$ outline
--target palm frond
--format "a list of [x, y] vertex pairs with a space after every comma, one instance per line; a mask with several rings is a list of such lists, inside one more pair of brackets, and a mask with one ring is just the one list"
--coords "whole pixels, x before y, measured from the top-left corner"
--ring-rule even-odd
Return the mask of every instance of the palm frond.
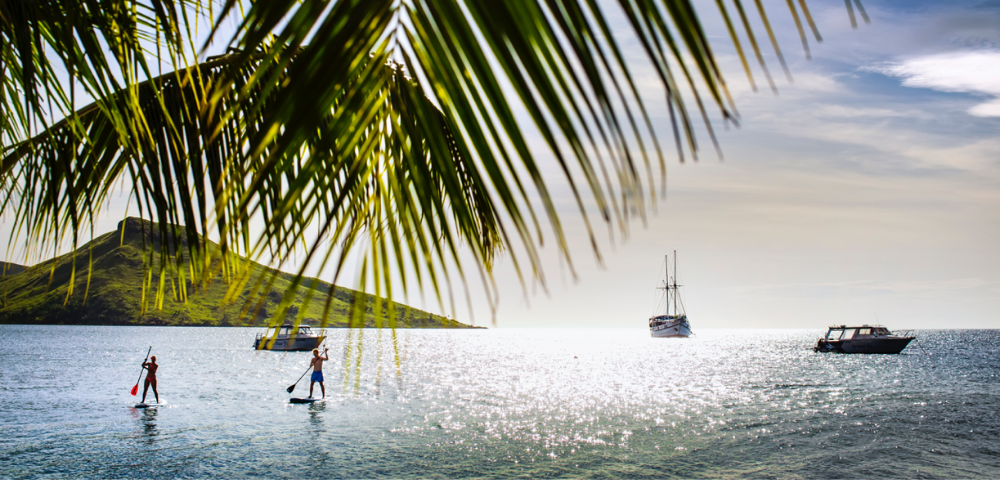
[[[9, 248], [21, 237], [30, 246], [51, 246], [55, 251], [68, 235], [74, 252], [82, 235], [86, 235], [111, 186], [100, 184], [115, 177], [113, 169], [121, 165], [108, 164], [109, 158], [79, 159], [79, 155], [100, 155], [106, 142], [120, 143], [136, 152], [151, 138], [144, 121], [144, 111], [150, 108], [150, 100], [138, 97], [136, 87], [143, 78], [150, 78], [163, 62], [180, 68], [186, 65], [191, 20], [211, 14], [211, 7], [196, 0], [103, 0], [79, 1], [39, 0], [13, 0], [0, 2], [0, 115], [0, 149], [4, 157], [0, 164], [0, 189], [5, 193], [1, 212], [15, 217]], [[41, 169], [65, 173], [65, 189], [56, 196], [50, 196], [59, 185], [40, 185], [35, 174]], [[96, 129], [81, 120], [81, 116], [102, 116], [105, 120]], [[91, 97], [97, 101], [78, 112], [76, 105]], [[99, 169], [94, 171], [76, 166], [80, 160]], [[111, 169], [112, 175], [102, 177], [102, 169]], [[35, 158], [35, 163], [21, 161], [26, 157]], [[31, 196], [33, 201], [15, 202]]]
[[[385, 268], [391, 245], [394, 257], [403, 262], [407, 253], [414, 268], [457, 259], [459, 238], [466, 239], [481, 264], [488, 265], [504, 243], [496, 211], [476, 165], [461, 154], [442, 114], [400, 69], [383, 55], [371, 55], [353, 71], [355, 78], [329, 94], [326, 113], [308, 135], [290, 139], [278, 134], [262, 145], [258, 138], [269, 135], [268, 120], [282, 105], [281, 91], [258, 83], [247, 89], [246, 81], [256, 75], [269, 75], [266, 55], [251, 55], [258, 64], [236, 63], [244, 54], [236, 52], [185, 70], [155, 78], [107, 100], [121, 100], [134, 95], [146, 109], [144, 117], [150, 138], [138, 148], [120, 141], [111, 119], [94, 104], [76, 113], [76, 125], [85, 126], [82, 140], [72, 122], [62, 121], [31, 141], [20, 144], [4, 160], [17, 184], [32, 186], [30, 190], [15, 189], [5, 201], [13, 208], [16, 224], [32, 218], [72, 218], [104, 203], [114, 185], [124, 178], [133, 186], [141, 214], [161, 221], [154, 247], [162, 250], [160, 270], [168, 270], [180, 285], [202, 276], [207, 268], [236, 268], [236, 264], [214, 263], [198, 239], [199, 230], [213, 224], [222, 241], [224, 260], [231, 250], [257, 257], [267, 254], [282, 265], [307, 236], [307, 225], [322, 225], [308, 256], [318, 253], [321, 244], [354, 246], [362, 235], [369, 235], [378, 268]], [[246, 229], [255, 214], [264, 220], [265, 239], [281, 239], [277, 242], [251, 242]], [[240, 110], [228, 109], [223, 117], [214, 107], [231, 103], [241, 94], [254, 98]], [[238, 79], [225, 87], [231, 92], [210, 102], [200, 93], [215, 92], [221, 79]], [[293, 58], [275, 81], [284, 82], [301, 60]], [[186, 225], [185, 232], [170, 228], [170, 224]], [[437, 283], [436, 269], [429, 269], [430, 280]], [[165, 288], [159, 288], [156, 303], [161, 303]], [[259, 147], [261, 154], [250, 155], [251, 146]], [[330, 260], [329, 254], [319, 260], [321, 266]], [[204, 89], [194, 79], [205, 80]]]
[[[0, 187], [7, 193], [0, 208], [14, 217], [15, 233], [44, 244], [48, 232], [80, 234], [123, 181], [141, 213], [162, 225], [150, 246], [164, 253], [157, 268], [171, 273], [183, 298], [187, 283], [223, 268], [237, 293], [250, 280], [230, 253], [268, 260], [280, 269], [297, 257], [299, 282], [307, 271], [332, 269], [335, 282], [354, 249], [365, 247], [362, 279], [372, 278], [376, 294], [392, 296], [393, 272], [411, 272], [422, 289], [427, 281], [443, 304], [442, 286], [451, 291], [452, 272], [467, 282], [463, 250], [470, 253], [481, 280], [489, 286], [495, 256], [505, 251], [523, 281], [526, 274], [544, 283], [540, 250], [549, 234], [572, 272], [573, 263], [541, 158], [525, 141], [529, 128], [542, 136], [569, 187], [600, 259], [590, 208], [612, 232], [625, 236], [631, 214], [645, 220], [647, 205], [655, 203], [654, 167], [665, 189], [666, 162], [650, 112], [601, 6], [594, 0], [508, 0], [501, 2], [357, 0], [251, 0], [224, 54], [189, 67], [186, 47], [194, 20], [212, 10], [195, 0], [100, 1], [21, 0], [0, 4], [0, 53], [3, 57], [3, 157], [0, 161]], [[693, 117], [700, 116], [716, 150], [710, 108], [728, 123], [739, 117], [691, 1], [619, 0], [620, 7], [663, 87], [667, 109], [679, 158], [698, 153]], [[771, 88], [773, 84], [740, 0], [732, 1]], [[723, 0], [716, 2], [748, 77], [751, 71]], [[211, 258], [197, 234], [211, 231], [221, 240], [221, 262]], [[221, 34], [217, 26], [246, 5], [236, 0], [223, 3], [210, 42]], [[97, 102], [76, 111], [76, 80]], [[784, 62], [761, 2], [754, 1], [783, 68]], [[59, 59], [70, 74], [68, 83], [58, 81], [50, 57]], [[174, 64], [175, 72], [155, 76], [153, 64]], [[794, 1], [787, 3], [808, 49]], [[266, 292], [272, 279], [257, 278], [254, 289]], [[519, 120], [512, 102], [521, 104], [530, 121]], [[804, 0], [800, 0], [803, 15], [816, 32]], [[404, 274], [399, 286], [409, 288]]]

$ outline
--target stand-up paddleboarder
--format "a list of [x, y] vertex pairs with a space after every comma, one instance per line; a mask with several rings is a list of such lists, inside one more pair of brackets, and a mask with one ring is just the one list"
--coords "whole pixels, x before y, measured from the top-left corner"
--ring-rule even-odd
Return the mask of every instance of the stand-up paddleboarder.
[[314, 357], [311, 360], [310, 364], [313, 368], [313, 372], [311, 376], [310, 387], [310, 399], [313, 395], [314, 384], [319, 381], [323, 398], [325, 398], [325, 390], [322, 368], [323, 362], [329, 360], [328, 353], [328, 348], [324, 348], [324, 356], [320, 357], [318, 348], [313, 350]]
[[147, 394], [148, 388], [152, 386], [156, 402], [159, 403], [157, 388], [156, 372], [159, 366], [156, 362], [156, 356], [151, 356], [149, 361], [142, 364], [142, 367], [147, 370], [146, 378], [144, 383], [143, 394], [141, 403], [145, 403], [145, 399]]

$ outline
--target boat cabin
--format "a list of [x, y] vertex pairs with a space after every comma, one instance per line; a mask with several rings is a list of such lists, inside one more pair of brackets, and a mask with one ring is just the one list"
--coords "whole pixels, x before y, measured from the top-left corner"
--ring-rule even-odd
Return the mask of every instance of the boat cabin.
[[265, 350], [300, 351], [310, 350], [318, 347], [326, 337], [323, 335], [318, 335], [312, 331], [310, 325], [303, 325], [295, 326], [291, 324], [286, 324], [279, 326], [274, 326], [268, 327], [264, 333], [258, 333], [255, 338], [254, 345], [254, 349]]
[[860, 327], [847, 327], [843, 325], [837, 327], [830, 327], [825, 338], [826, 341], [835, 341], [878, 337], [891, 335], [891, 333], [886, 327], [864, 325]]
[[286, 324], [279, 327], [275, 326], [268, 329], [268, 333], [270, 333], [271, 328], [277, 328], [278, 330], [277, 334], [280, 336], [290, 336], [294, 335], [313, 336], [310, 325], [300, 325], [296, 327], [290, 324]]

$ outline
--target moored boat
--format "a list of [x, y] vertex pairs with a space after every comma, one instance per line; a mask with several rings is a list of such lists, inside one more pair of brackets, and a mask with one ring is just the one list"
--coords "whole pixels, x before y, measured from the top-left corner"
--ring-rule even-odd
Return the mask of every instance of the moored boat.
[[254, 348], [260, 350], [295, 351], [306, 351], [318, 348], [325, 338], [325, 335], [317, 335], [313, 333], [310, 326], [306, 325], [296, 326], [289, 324], [278, 326], [271, 326], [263, 333], [257, 333], [254, 344]]
[[677, 284], [676, 266], [677, 254], [674, 250], [674, 276], [670, 277], [669, 256], [666, 257], [666, 280], [664, 286], [657, 288], [665, 291], [666, 307], [666, 313], [650, 317], [648, 324], [652, 337], [678, 337], [685, 338], [691, 335], [691, 328], [684, 310], [683, 303], [680, 299], [679, 292], [680, 285]]
[[821, 352], [851, 353], [896, 354], [900, 353], [915, 337], [911, 335], [895, 335], [885, 327], [865, 325], [848, 327], [844, 325], [829, 327], [827, 334], [817, 342], [814, 351]]

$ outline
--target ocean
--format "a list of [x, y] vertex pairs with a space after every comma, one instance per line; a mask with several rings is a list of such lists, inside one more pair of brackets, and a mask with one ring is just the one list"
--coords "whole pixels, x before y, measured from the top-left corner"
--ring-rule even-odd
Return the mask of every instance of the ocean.
[[[223, 478], [239, 477], [372, 478], [566, 477], [577, 478], [681, 477], [688, 478], [1000, 478], [1000, 330], [919, 330], [918, 339], [898, 355], [819, 354], [811, 350], [822, 330], [702, 330], [690, 339], [652, 339], [645, 329], [327, 330], [326, 403], [291, 405], [286, 389], [306, 370], [311, 353], [254, 351], [251, 344], [259, 329], [233, 328], [0, 325], [0, 476], [16, 478]], [[160, 364], [158, 377], [162, 406], [143, 410], [132, 407], [141, 398], [129, 395], [149, 346]], [[308, 376], [295, 387], [294, 396], [308, 396]]]

